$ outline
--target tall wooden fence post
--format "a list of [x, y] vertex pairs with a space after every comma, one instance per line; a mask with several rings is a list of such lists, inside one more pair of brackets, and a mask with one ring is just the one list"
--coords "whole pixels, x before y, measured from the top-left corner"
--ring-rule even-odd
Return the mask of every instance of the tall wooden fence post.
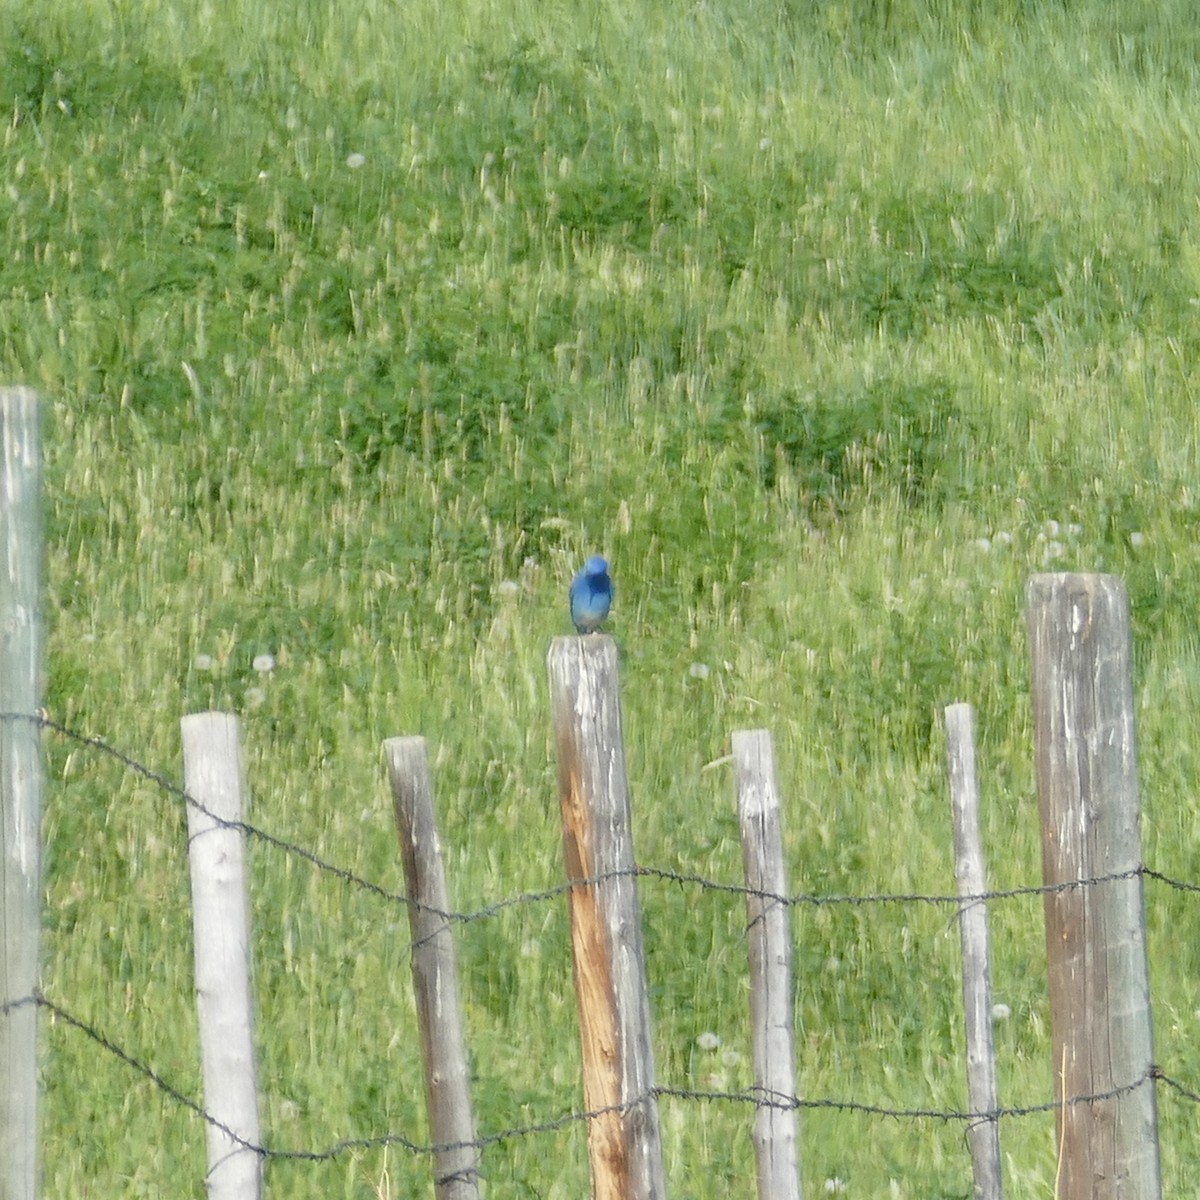
[[756, 1112], [753, 1138], [756, 1152], [759, 1200], [800, 1200], [802, 1194], [798, 1162], [797, 1117], [791, 1098], [796, 1095], [791, 938], [786, 873], [781, 830], [780, 801], [771, 735], [767, 730], [734, 731], [732, 741], [747, 893], [753, 1050], [756, 1090], [762, 1096]]
[[1145, 931], [1129, 606], [1123, 581], [1105, 575], [1047, 574], [1033, 577], [1026, 592], [1032, 656], [1033, 702], [1045, 885], [1045, 912], [1054, 1061], [1058, 1099], [1059, 1173], [1057, 1200], [1159, 1200], [1161, 1193], [1151, 1013]]
[[450, 910], [424, 737], [391, 737], [384, 744], [405, 873], [412, 940], [412, 974], [422, 1046], [427, 1100], [433, 1140], [440, 1148], [436, 1153], [435, 1193], [439, 1200], [474, 1200], [479, 1196], [478, 1173], [479, 1154], [472, 1111], [466, 1043], [463, 1030], [454, 942], [445, 913]]
[[580, 1021], [586, 1108], [596, 1114], [588, 1126], [593, 1200], [658, 1200], [666, 1194], [640, 908], [636, 884], [629, 795], [621, 727], [616, 644], [608, 635], [555, 638], [548, 656], [557, 748], [566, 868], [568, 878], [574, 972]]
[[[974, 709], [967, 703], [949, 705], [945, 710], [951, 800], [954, 823], [955, 866], [959, 896], [976, 897], [961, 908], [959, 918], [963, 965], [963, 989], [966, 1033], [969, 1106], [974, 1113], [995, 1113], [998, 1107], [993, 1021], [989, 931], [986, 901], [980, 898], [988, 890], [979, 819], [979, 791], [976, 766]], [[992, 1117], [974, 1122], [967, 1131], [971, 1147], [976, 1200], [1003, 1200], [999, 1119]]]
[[186, 716], [182, 720], [185, 792], [198, 804], [187, 804], [194, 940], [195, 978], [200, 1031], [205, 1109], [217, 1123], [206, 1126], [209, 1168], [207, 1185], [209, 1200], [259, 1200], [262, 1194], [262, 1162], [252, 1010], [250, 921], [244, 830], [237, 826], [245, 820], [245, 777], [238, 717], [217, 711]]
[[0, 713], [9, 714], [0, 721], [0, 1049], [0, 1199], [33, 1200], [38, 1191], [37, 1048], [37, 1002], [39, 944], [41, 768], [39, 729], [34, 719], [41, 702], [41, 458], [38, 399], [32, 390], [0, 388]]

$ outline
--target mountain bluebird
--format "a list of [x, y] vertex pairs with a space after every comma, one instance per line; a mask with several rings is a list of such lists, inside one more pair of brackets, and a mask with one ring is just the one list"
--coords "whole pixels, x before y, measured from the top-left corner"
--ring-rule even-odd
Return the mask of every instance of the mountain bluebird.
[[591, 556], [571, 583], [569, 594], [572, 619], [579, 634], [596, 632], [608, 615], [613, 595], [613, 587], [608, 572], [608, 563], [602, 555]]

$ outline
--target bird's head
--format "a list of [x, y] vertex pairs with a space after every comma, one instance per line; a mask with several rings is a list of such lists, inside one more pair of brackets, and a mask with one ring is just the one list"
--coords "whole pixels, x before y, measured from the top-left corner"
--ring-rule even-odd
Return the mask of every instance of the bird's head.
[[589, 576], [598, 576], [607, 574], [608, 570], [608, 563], [605, 557], [601, 555], [593, 555], [586, 562], [584, 568], [585, 573]]

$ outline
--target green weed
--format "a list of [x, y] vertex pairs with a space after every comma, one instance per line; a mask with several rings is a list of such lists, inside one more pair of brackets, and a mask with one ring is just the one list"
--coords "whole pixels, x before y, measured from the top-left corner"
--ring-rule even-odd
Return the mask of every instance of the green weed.
[[[1196, 769], [1195, 358], [1197, 335], [1195, 24], [1188, 6], [870, 0], [814, 5], [616, 3], [600, 10], [419, 0], [400, 15], [383, 5], [69, 4], [47, 12], [1, 0], [0, 376], [40, 387], [46, 401], [48, 707], [54, 716], [177, 776], [177, 716], [215, 705], [244, 716], [256, 823], [352, 871], [400, 887], [379, 741], [413, 731], [430, 739], [454, 904], [467, 910], [558, 883], [563, 875], [544, 667], [549, 638], [569, 631], [564, 590], [582, 555], [602, 549], [611, 559], [640, 861], [733, 882], [741, 869], [726, 748], [732, 728], [770, 726], [780, 755], [791, 887], [816, 893], [949, 892], [953, 871], [938, 711], [961, 698], [979, 707], [988, 861], [997, 888], [1039, 882], [1022, 589], [1039, 569], [1112, 570], [1128, 579], [1136, 629], [1147, 862], [1190, 879]], [[252, 846], [264, 1118], [272, 1147], [311, 1149], [391, 1130], [427, 1137], [402, 912], [265, 845]], [[182, 815], [175, 800], [95, 754], [50, 738], [46, 820], [46, 989], [190, 1093], [198, 1094]], [[796, 910], [800, 1092], [909, 1109], [964, 1104], [956, 931], [940, 908], [882, 906]], [[486, 1132], [551, 1119], [582, 1105], [565, 905], [525, 904], [458, 931], [479, 1126]], [[46, 1195], [198, 1190], [204, 1173], [201, 1125], [74, 1031], [44, 1022]], [[647, 880], [642, 893], [662, 1081], [678, 1087], [748, 1083], [743, 913], [725, 897]], [[804, 1115], [807, 1190], [841, 1179], [848, 1195], [966, 1196], [972, 1184], [959, 1128], [818, 1110]], [[1003, 1104], [1040, 1103], [1052, 1093], [1039, 907], [1020, 900], [993, 910]], [[744, 1108], [668, 1101], [663, 1124], [672, 1192], [708, 1198], [745, 1183], [754, 1168]], [[1183, 1079], [1194, 1034], [1185, 894], [1148, 888], [1160, 1063]], [[374, 1147], [321, 1163], [272, 1161], [268, 1186], [298, 1195], [406, 1195], [428, 1187], [428, 1161]], [[588, 1188], [582, 1128], [489, 1147], [484, 1172], [494, 1194], [567, 1198]], [[1028, 1117], [1003, 1128], [1012, 1194], [1049, 1194], [1055, 1171], [1052, 1118]], [[1195, 1109], [1162, 1095], [1166, 1189], [1195, 1176]]]

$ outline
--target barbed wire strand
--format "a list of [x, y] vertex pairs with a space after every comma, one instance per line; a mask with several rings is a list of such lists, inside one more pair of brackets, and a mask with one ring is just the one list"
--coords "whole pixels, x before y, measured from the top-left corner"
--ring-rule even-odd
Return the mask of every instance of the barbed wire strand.
[[[110, 744], [102, 737], [81, 733], [47, 716], [36, 714], [0, 713], [0, 721], [26, 720], [51, 731], [83, 747], [99, 751], [210, 819], [217, 827], [238, 831], [306, 861], [317, 868], [346, 882], [394, 903], [409, 903], [404, 894], [391, 890], [324, 859], [307, 848], [271, 833], [249, 822], [230, 820], [213, 812], [178, 783]], [[443, 914], [449, 919], [455, 915]]]
[[1200, 1093], [1167, 1075], [1157, 1066], [1152, 1066], [1135, 1080], [1108, 1090], [1028, 1105], [999, 1107], [982, 1111], [920, 1107], [893, 1108], [886, 1105], [834, 1098], [807, 1098], [755, 1088], [737, 1091], [709, 1091], [666, 1085], [658, 1086], [627, 1102], [543, 1120], [525, 1126], [506, 1128], [463, 1142], [424, 1144], [395, 1131], [373, 1136], [339, 1139], [323, 1149], [273, 1148], [244, 1139], [145, 1062], [90, 1023], [38, 991], [29, 996], [0, 1006], [0, 1014], [35, 1003], [49, 1011], [59, 1020], [82, 1033], [129, 1068], [142, 1075], [161, 1092], [225, 1135], [235, 1144], [266, 1159], [316, 1162], [329, 1161], [351, 1151], [397, 1146], [420, 1157], [464, 1149], [483, 1150], [509, 1140], [558, 1132], [568, 1127], [639, 1107], [651, 1098], [710, 1103], [723, 1103], [796, 1110], [828, 1110], [901, 1120], [929, 1120], [970, 1125], [1040, 1115], [1075, 1106], [1114, 1099], [1152, 1083], [1161, 1082], [1183, 1098], [1200, 1105]]
[[[926, 1119], [973, 1124], [1042, 1114], [1069, 1106], [1108, 1100], [1158, 1080], [1187, 1100], [1200, 1104], [1200, 1093], [1154, 1067], [1132, 1082], [1105, 1092], [1017, 1107], [1003, 1107], [983, 1112], [926, 1108], [890, 1108], [883, 1105], [831, 1098], [809, 1099], [757, 1089], [721, 1092], [662, 1086], [627, 1104], [568, 1114], [521, 1127], [500, 1130], [468, 1142], [429, 1146], [399, 1133], [342, 1139], [321, 1150], [271, 1148], [248, 1142], [148, 1064], [98, 1028], [40, 992], [0, 1005], [0, 1015], [35, 1004], [81, 1033], [177, 1103], [228, 1137], [234, 1144], [267, 1158], [325, 1162], [353, 1150], [394, 1146], [423, 1155], [468, 1148], [483, 1149], [512, 1139], [554, 1132], [644, 1103], [650, 1097], [697, 1102], [723, 1102], [796, 1109], [827, 1109], [900, 1119]], [[542, 902], [561, 896], [576, 887], [593, 885], [615, 877], [638, 876], [730, 895], [759, 898], [786, 906], [814, 906], [921, 903], [959, 907], [990, 901], [1052, 894], [1142, 876], [1184, 892], [1200, 892], [1200, 887], [1142, 865], [1122, 871], [1049, 885], [1032, 885], [964, 895], [913, 892], [852, 895], [806, 893], [783, 895], [664, 868], [640, 866], [511, 896], [474, 911], [444, 911], [421, 906], [447, 922], [463, 923], [489, 918], [515, 905]], [[215, 815], [177, 783], [99, 737], [83, 734], [42, 714], [0, 713], [0, 721], [27, 721], [79, 745], [103, 753], [169, 794], [196, 808], [218, 826], [233, 829], [310, 863], [315, 868], [392, 903], [413, 904], [410, 898], [326, 860], [305, 847], [244, 821], [230, 821]]]
[[606, 872], [583, 880], [571, 881], [501, 899], [477, 910], [466, 911], [444, 910], [423, 903], [365, 878], [325, 859], [308, 849], [244, 820], [230, 820], [213, 812], [178, 783], [107, 742], [104, 738], [79, 732], [47, 716], [38, 714], [0, 713], [0, 721], [26, 721], [55, 733], [81, 746], [102, 753], [207, 817], [218, 827], [241, 832], [281, 851], [298, 857], [320, 870], [389, 902], [418, 908], [449, 923], [467, 923], [493, 917], [511, 907], [554, 899], [570, 891], [573, 887], [598, 883], [613, 878], [636, 874], [638, 870]]
[[42, 714], [0, 713], [0, 721], [26, 721], [51, 731], [79, 745], [101, 752], [206, 816], [220, 827], [237, 830], [277, 849], [300, 858], [317, 869], [391, 903], [416, 906], [448, 923], [469, 923], [494, 917], [510, 908], [553, 900], [580, 886], [590, 886], [621, 877], [639, 877], [698, 887], [706, 891], [760, 899], [787, 907], [860, 906], [875, 904], [926, 904], [959, 908], [992, 901], [1051, 895], [1105, 883], [1126, 880], [1141, 875], [1178, 890], [1200, 893], [1200, 885], [1179, 880], [1143, 865], [1101, 875], [1049, 884], [1029, 885], [962, 895], [941, 893], [897, 892], [858, 894], [829, 894], [803, 893], [785, 895], [662, 867], [642, 866], [608, 872], [510, 896], [473, 910], [443, 910], [429, 906], [329, 861], [305, 847], [246, 821], [232, 821], [218, 816], [176, 782], [95, 735], [86, 735]]

